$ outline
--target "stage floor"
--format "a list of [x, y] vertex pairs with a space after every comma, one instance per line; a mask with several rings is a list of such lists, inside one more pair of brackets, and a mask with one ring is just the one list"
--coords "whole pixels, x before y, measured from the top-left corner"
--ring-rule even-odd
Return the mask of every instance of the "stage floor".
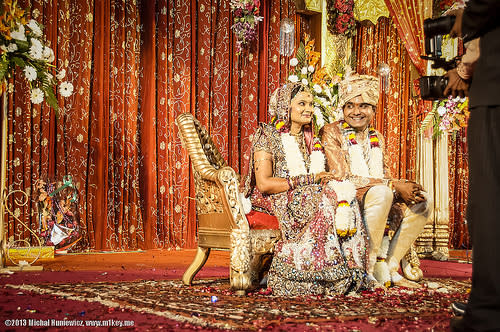
[[[42, 265], [45, 272], [65, 272], [78, 271], [123, 272], [145, 274], [152, 276], [175, 279], [180, 278], [193, 259], [196, 253], [196, 249], [169, 250], [145, 250], [122, 252], [92, 252], [57, 255], [52, 259], [42, 259], [36, 262], [35, 265]], [[421, 259], [421, 267], [424, 273], [424, 277], [448, 277], [462, 279], [471, 278], [472, 268], [470, 262], [471, 252], [463, 250], [450, 250], [450, 261], [440, 261]], [[229, 277], [230, 251], [212, 250], [206, 263], [196, 277]]]
[[[285, 299], [275, 298], [259, 291], [244, 297], [235, 296], [229, 289], [229, 251], [212, 251], [205, 265], [196, 277], [192, 287], [183, 286], [180, 279], [196, 254], [196, 250], [187, 250], [153, 250], [129, 252], [94, 252], [75, 254], [57, 255], [54, 259], [38, 261], [43, 267], [43, 271], [28, 271], [0, 274], [0, 320], [12, 322], [48, 321], [63, 322], [70, 321], [95, 322], [133, 322], [132, 326], [124, 330], [143, 331], [171, 330], [180, 331], [202, 330], [213, 331], [229, 328], [237, 330], [260, 329], [295, 332], [307, 330], [336, 331], [448, 331], [451, 314], [449, 308], [450, 302], [466, 300], [472, 269], [472, 264], [457, 262], [467, 260], [467, 252], [451, 252], [451, 261], [420, 260], [426, 286], [418, 290], [391, 288], [385, 293], [368, 292], [352, 297], [339, 296], [326, 298]], [[347, 306], [345, 301], [351, 301], [348, 307], [356, 308], [354, 317], [351, 311], [339, 310]], [[62, 331], [85, 331], [89, 328], [72, 328], [56, 329]], [[310, 310], [309, 306], [321, 308], [327, 315]], [[123, 328], [97, 328], [98, 331], [123, 330]], [[431, 289], [427, 281], [439, 285], [440, 289]], [[212, 294], [219, 298], [216, 304], [210, 302]], [[52, 326], [36, 330], [54, 330]], [[25, 331], [21, 326], [11, 331]], [[216, 307], [217, 320], [211, 307]]]

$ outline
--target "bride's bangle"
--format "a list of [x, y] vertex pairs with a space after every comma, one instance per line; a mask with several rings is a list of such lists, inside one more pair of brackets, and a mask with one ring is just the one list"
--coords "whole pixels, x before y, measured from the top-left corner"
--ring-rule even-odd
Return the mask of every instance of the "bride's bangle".
[[292, 190], [297, 188], [297, 187], [314, 184], [315, 182], [315, 177], [312, 173], [308, 175], [303, 175], [288, 177], [286, 178], [289, 186], [289, 190]]

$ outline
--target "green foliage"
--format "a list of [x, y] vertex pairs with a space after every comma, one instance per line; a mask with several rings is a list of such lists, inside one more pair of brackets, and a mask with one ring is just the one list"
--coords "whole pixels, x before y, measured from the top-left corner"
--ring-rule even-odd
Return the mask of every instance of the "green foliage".
[[8, 62], [5, 56], [2, 56], [1, 60], [0, 58], [0, 82], [3, 81], [7, 73], [8, 69]]
[[22, 58], [15, 56], [11, 58], [11, 61], [17, 66], [22, 68], [26, 67], [26, 63], [25, 62]]
[[298, 61], [298, 63], [297, 67], [301, 67], [305, 64], [306, 60], [306, 55], [305, 46], [302, 41], [300, 44], [296, 52], [296, 56], [295, 56]]

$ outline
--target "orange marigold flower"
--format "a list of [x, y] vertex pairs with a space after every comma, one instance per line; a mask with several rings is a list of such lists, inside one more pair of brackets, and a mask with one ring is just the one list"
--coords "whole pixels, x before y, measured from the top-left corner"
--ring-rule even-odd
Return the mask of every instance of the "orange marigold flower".
[[324, 79], [328, 77], [328, 75], [325, 67], [322, 67], [314, 73], [312, 82], [316, 84], [322, 85], [326, 83]]

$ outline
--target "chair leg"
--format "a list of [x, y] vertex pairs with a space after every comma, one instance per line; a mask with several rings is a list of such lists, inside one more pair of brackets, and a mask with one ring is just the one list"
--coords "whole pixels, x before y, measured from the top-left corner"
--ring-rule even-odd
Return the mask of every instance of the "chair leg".
[[182, 280], [185, 286], [186, 285], [191, 285], [193, 279], [206, 262], [210, 253], [211, 248], [208, 248], [198, 247], [196, 255], [191, 264], [187, 269], [184, 274]]
[[245, 295], [247, 290], [251, 285], [251, 274], [250, 265], [253, 259], [251, 251], [250, 236], [248, 230], [237, 229], [233, 229], [231, 235], [231, 256], [230, 263], [231, 267], [230, 276], [231, 287], [235, 290], [237, 295]]

